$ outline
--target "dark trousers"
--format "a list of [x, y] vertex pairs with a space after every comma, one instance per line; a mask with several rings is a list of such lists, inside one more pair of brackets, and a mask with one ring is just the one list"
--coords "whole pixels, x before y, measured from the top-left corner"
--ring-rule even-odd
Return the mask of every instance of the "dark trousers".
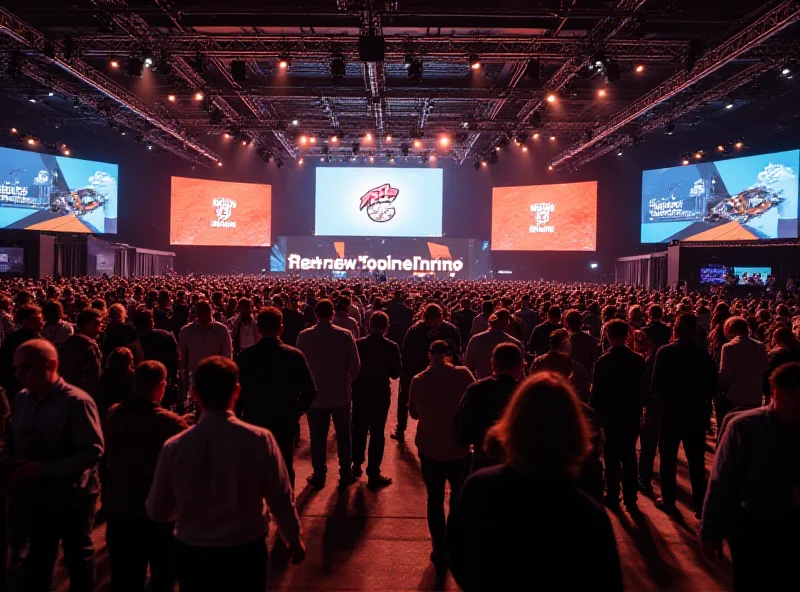
[[157, 523], [144, 516], [112, 516], [108, 518], [106, 537], [111, 565], [111, 592], [144, 592], [146, 584], [148, 564], [150, 568], [150, 591], [155, 592], [173, 592], [175, 580], [174, 566], [175, 560], [175, 543], [173, 535], [174, 523]]
[[289, 475], [291, 485], [294, 489], [295, 474], [293, 466], [294, 449], [299, 425], [299, 422], [288, 422], [279, 426], [265, 425], [265, 427], [270, 430], [275, 438]]
[[368, 434], [369, 438], [368, 464], [366, 472], [369, 477], [380, 475], [385, 443], [385, 429], [390, 403], [390, 398], [378, 394], [370, 399], [370, 396], [354, 398], [353, 402], [352, 431], [352, 457], [354, 466], [360, 466], [364, 463]]
[[177, 570], [180, 592], [220, 592], [224, 591], [249, 592], [262, 592], [266, 591], [268, 553], [265, 538], [261, 537], [251, 543], [230, 547], [196, 547], [177, 542]]
[[758, 592], [765, 591], [786, 592], [800, 590], [800, 572], [795, 565], [800, 551], [800, 537], [786, 525], [768, 524], [761, 520], [742, 512], [735, 520], [735, 534], [729, 538], [732, 560], [735, 592]]
[[59, 549], [59, 542], [63, 547], [65, 564], [69, 574], [70, 592], [94, 592], [94, 550], [91, 537], [96, 507], [97, 495], [82, 495], [76, 499], [72, 493], [67, 491], [58, 502], [52, 501], [46, 505], [38, 505], [30, 516], [30, 551], [25, 565], [24, 592], [50, 592], [52, 588], [53, 573]]
[[699, 417], [692, 421], [684, 421], [668, 416], [662, 416], [659, 425], [659, 442], [660, 478], [662, 498], [666, 504], [673, 505], [676, 500], [676, 487], [677, 461], [679, 446], [682, 442], [687, 460], [692, 491], [693, 502], [695, 511], [699, 511], [702, 507], [706, 489], [707, 481], [705, 466], [705, 440], [706, 434], [705, 417]]
[[444, 509], [445, 486], [446, 482], [450, 482], [450, 511], [452, 511], [469, 468], [469, 457], [453, 461], [437, 461], [420, 453], [421, 469], [427, 493], [427, 519], [434, 550], [441, 551], [445, 550], [446, 521]]
[[635, 503], [638, 496], [638, 471], [636, 453], [636, 442], [638, 438], [638, 423], [631, 422], [631, 425], [604, 425], [605, 442], [603, 446], [606, 488], [607, 494], [611, 499], [619, 499], [621, 483], [624, 503]]
[[397, 421], [396, 432], [403, 433], [407, 429], [408, 419], [409, 390], [407, 386], [400, 385], [398, 393], [397, 412]]
[[714, 406], [717, 434], [717, 442], [719, 442], [722, 427], [725, 416], [734, 409], [734, 405], [730, 400], [723, 396], [718, 396], [714, 398]]
[[658, 412], [658, 407], [654, 404], [650, 404], [645, 407], [640, 426], [640, 452], [638, 468], [639, 476], [639, 480], [644, 483], [649, 484], [653, 475], [654, 461], [656, 456], [658, 443], [658, 427], [659, 423]]
[[327, 408], [309, 408], [307, 415], [311, 442], [310, 442], [312, 466], [315, 475], [324, 475], [327, 471], [326, 461], [327, 453], [327, 440], [330, 423], [332, 417], [336, 437], [340, 476], [349, 475], [351, 470], [351, 406], [348, 404], [344, 406]]

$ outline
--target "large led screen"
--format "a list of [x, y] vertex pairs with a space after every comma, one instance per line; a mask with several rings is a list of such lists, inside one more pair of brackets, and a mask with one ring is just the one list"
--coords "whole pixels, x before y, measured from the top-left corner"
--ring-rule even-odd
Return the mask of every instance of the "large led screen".
[[643, 171], [642, 195], [641, 243], [667, 243], [673, 240], [690, 241], [718, 241], [793, 238], [798, 237], [798, 171], [800, 167], [800, 151], [796, 150], [711, 162], [694, 162], [690, 165]]
[[227, 182], [179, 177], [172, 177], [170, 228], [170, 245], [220, 246], [269, 246], [271, 238], [271, 186], [267, 185]]
[[510, 187], [494, 187], [492, 199], [492, 216], [491, 249], [501, 251], [596, 251], [597, 201], [597, 183], [593, 181], [579, 183]]
[[441, 169], [415, 168], [366, 168], [318, 167], [316, 173], [315, 235], [322, 236], [432, 237], [442, 236], [442, 207], [443, 177]]
[[0, 228], [79, 233], [117, 233], [118, 165], [0, 147]]

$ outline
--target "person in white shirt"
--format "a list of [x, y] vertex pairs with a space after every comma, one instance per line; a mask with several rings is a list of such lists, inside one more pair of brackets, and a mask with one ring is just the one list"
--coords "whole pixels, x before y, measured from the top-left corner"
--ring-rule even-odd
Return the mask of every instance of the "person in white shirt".
[[[181, 328], [178, 341], [180, 350], [181, 366], [184, 381], [188, 380], [188, 373], [194, 372], [201, 360], [210, 356], [219, 355], [230, 358], [232, 357], [232, 344], [230, 334], [227, 327], [223, 324], [213, 320], [210, 302], [201, 300], [196, 303], [195, 308], [198, 317], [192, 322]], [[184, 394], [187, 389], [183, 389]]]
[[336, 303], [334, 316], [332, 321], [333, 325], [337, 326], [350, 331], [355, 340], [359, 338], [359, 326], [357, 320], [351, 316], [349, 311], [353, 308], [350, 303], [350, 299], [346, 297], [340, 297]]
[[315, 312], [318, 323], [313, 327], [303, 331], [298, 335], [297, 347], [305, 354], [318, 389], [317, 395], [307, 413], [310, 434], [311, 456], [313, 473], [307, 480], [316, 490], [324, 487], [327, 473], [326, 458], [327, 435], [332, 417], [336, 436], [340, 478], [340, 487], [346, 487], [354, 482], [351, 472], [351, 411], [352, 383], [360, 373], [361, 365], [355, 340], [351, 332], [336, 326], [332, 322], [334, 314], [332, 302], [326, 299], [316, 303]]
[[746, 409], [760, 407], [762, 403], [764, 380], [765, 373], [769, 370], [769, 357], [764, 344], [751, 338], [747, 321], [742, 317], [734, 316], [725, 321], [724, 332], [730, 341], [722, 346], [721, 352], [719, 381], [722, 394], [715, 399], [715, 406], [718, 426], [722, 426], [725, 415], [734, 409]]
[[175, 537], [177, 541], [177, 574], [181, 592], [203, 592], [229, 590], [240, 592], [263, 592], [266, 588], [267, 547], [265, 538], [271, 513], [294, 564], [304, 560], [305, 550], [293, 492], [282, 456], [271, 431], [237, 420], [233, 411], [240, 389], [237, 366], [227, 357], [213, 356], [203, 360], [196, 368], [192, 394], [203, 412], [197, 425], [167, 441], [160, 453], [146, 505], [148, 516], [157, 523], [175, 521]]
[[251, 303], [249, 299], [243, 298], [239, 300], [237, 307], [238, 312], [226, 322], [231, 337], [233, 350], [234, 354], [238, 356], [241, 351], [255, 344], [259, 340], [256, 321], [252, 314]]
[[519, 340], [509, 335], [506, 331], [511, 320], [511, 313], [504, 309], [498, 309], [489, 318], [489, 329], [473, 336], [467, 345], [464, 358], [464, 364], [478, 380], [493, 375], [491, 362], [494, 348], [501, 343], [513, 343], [523, 352], [523, 345]]

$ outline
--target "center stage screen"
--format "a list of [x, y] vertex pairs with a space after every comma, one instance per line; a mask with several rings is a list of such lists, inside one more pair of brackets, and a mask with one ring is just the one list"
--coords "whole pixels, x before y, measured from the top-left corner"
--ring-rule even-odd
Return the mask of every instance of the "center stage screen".
[[790, 238], [798, 237], [798, 171], [800, 167], [800, 151], [796, 150], [711, 162], [699, 162], [684, 166], [644, 171], [642, 185], [641, 243], [668, 243], [673, 240], [690, 241], [724, 241]]
[[597, 183], [593, 181], [579, 183], [493, 188], [492, 217], [491, 250], [501, 251], [596, 251], [597, 199]]
[[315, 235], [320, 236], [434, 237], [440, 237], [442, 233], [442, 210], [443, 176], [441, 169], [412, 168], [374, 168], [318, 167], [316, 173]]
[[270, 245], [271, 235], [271, 185], [237, 183], [177, 177], [172, 177], [170, 229], [170, 245], [265, 247]]
[[117, 233], [118, 166], [114, 164], [70, 158], [23, 150], [0, 148], [0, 228], [79, 233]]

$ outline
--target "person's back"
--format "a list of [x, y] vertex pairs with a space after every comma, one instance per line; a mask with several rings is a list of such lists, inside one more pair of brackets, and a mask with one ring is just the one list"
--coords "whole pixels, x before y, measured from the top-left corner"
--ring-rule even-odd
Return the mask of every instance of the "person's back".
[[[461, 588], [467, 592], [486, 590], [517, 590], [525, 582], [525, 588], [543, 590], [588, 591], [592, 590], [621, 591], [622, 585], [618, 554], [612, 527], [605, 511], [584, 493], [568, 483], [539, 480], [524, 475], [504, 465], [478, 471], [469, 477], [462, 489], [457, 512], [451, 519], [448, 534], [449, 546], [464, 547], [453, 561], [451, 552], [451, 569]], [[575, 557], [581, 557], [579, 568], [575, 564]]]
[[467, 345], [464, 357], [464, 363], [478, 379], [492, 375], [491, 359], [496, 346], [502, 343], [514, 343], [522, 352], [523, 346], [520, 341], [505, 332], [508, 325], [508, 320], [510, 316], [507, 311], [502, 310], [497, 313], [506, 313], [499, 318], [495, 312], [490, 319], [490, 328], [473, 336]]
[[713, 360], [706, 350], [693, 339], [685, 339], [675, 341], [660, 348], [656, 354], [653, 380], [651, 389], [656, 395], [663, 412], [680, 416], [689, 411], [705, 413], [706, 407], [716, 389], [716, 371]]
[[401, 370], [400, 353], [397, 345], [379, 333], [373, 333], [356, 341], [362, 368], [357, 378], [352, 385], [354, 396], [358, 393], [363, 393], [369, 395], [390, 394], [390, 380], [398, 378]]
[[736, 335], [727, 343], [722, 346], [719, 381], [726, 397], [735, 406], [752, 407], [761, 405], [764, 375], [769, 370], [769, 358], [764, 344], [746, 335]]
[[405, 305], [403, 298], [398, 294], [395, 299], [388, 304], [386, 310], [390, 320], [390, 324], [387, 333], [387, 338], [401, 346], [407, 332], [413, 323], [413, 313], [412, 309]]
[[333, 407], [347, 404], [351, 397], [351, 381], [357, 376], [360, 366], [357, 355], [353, 357], [353, 351], [357, 351], [352, 333], [327, 321], [323, 321], [311, 328], [302, 331], [298, 337], [297, 346], [305, 355], [317, 384], [318, 392], [313, 407]]
[[304, 315], [295, 308], [283, 308], [282, 311], [284, 330], [281, 337], [283, 342], [291, 346], [296, 346], [298, 335], [306, 328], [306, 321]]
[[570, 357], [574, 360], [582, 365], [587, 371], [591, 371], [600, 354], [599, 341], [587, 333], [580, 331], [570, 333], [571, 350]]
[[638, 417], [641, 412], [641, 405], [643, 401], [643, 378], [646, 364], [644, 358], [631, 350], [627, 346], [613, 347], [605, 354], [599, 358], [595, 364], [592, 382], [591, 405], [597, 412], [603, 423], [627, 419], [632, 416]]
[[552, 332], [561, 328], [561, 315], [559, 307], [553, 306], [548, 312], [548, 320], [535, 327], [532, 331], [530, 341], [528, 345], [528, 351], [533, 354], [539, 356], [548, 352], [550, 344], [550, 336]]

